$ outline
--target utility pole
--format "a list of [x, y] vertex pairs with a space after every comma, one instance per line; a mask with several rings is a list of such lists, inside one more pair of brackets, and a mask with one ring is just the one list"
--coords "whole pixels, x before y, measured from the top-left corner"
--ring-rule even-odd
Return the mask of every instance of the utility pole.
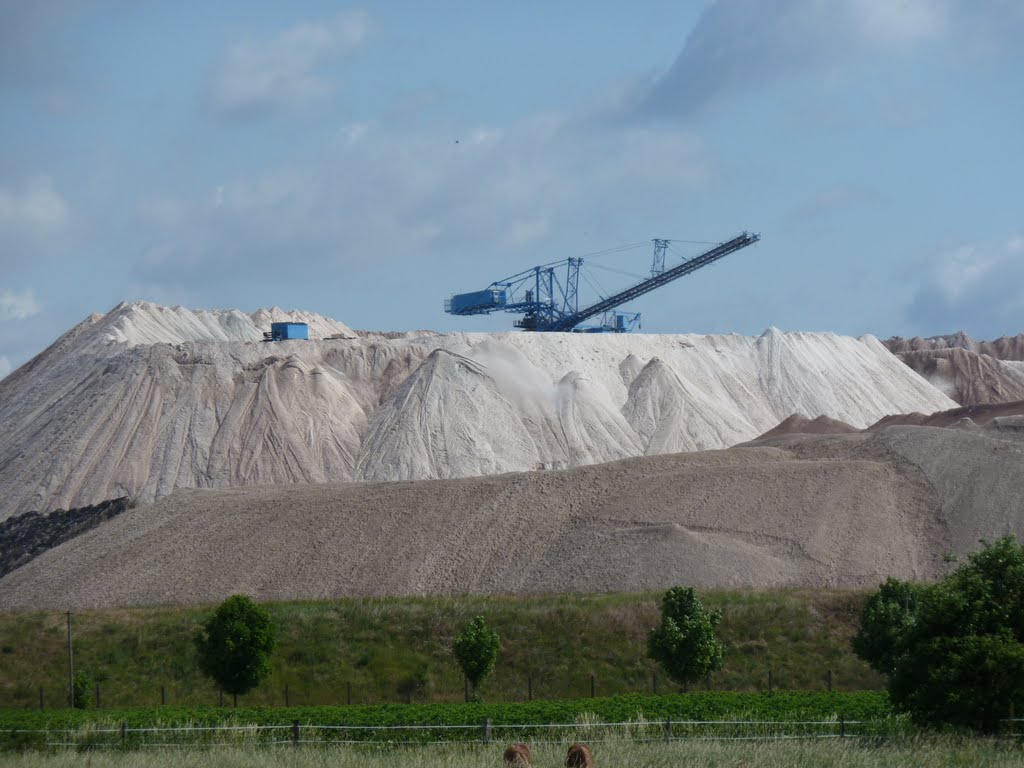
[[74, 691], [73, 654], [72, 637], [71, 612], [67, 611], [67, 631], [68, 653], [68, 685], [69, 707], [74, 708]]

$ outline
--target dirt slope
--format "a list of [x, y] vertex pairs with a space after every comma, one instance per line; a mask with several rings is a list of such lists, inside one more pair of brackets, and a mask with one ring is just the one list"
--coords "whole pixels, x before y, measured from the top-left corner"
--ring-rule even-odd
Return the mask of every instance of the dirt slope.
[[346, 595], [509, 593], [660, 589], [679, 582], [706, 587], [785, 585], [870, 586], [889, 576], [931, 580], [944, 572], [943, 553], [969, 551], [978, 539], [1010, 533], [1023, 537], [1024, 444], [957, 430], [895, 426], [876, 433], [781, 436], [762, 441], [759, 447], [645, 457], [566, 470], [435, 481], [337, 484], [179, 491], [149, 506], [138, 507], [42, 555], [0, 580], [0, 610], [210, 602], [239, 591], [264, 599], [313, 598]]
[[978, 341], [962, 333], [925, 339], [904, 339], [896, 336], [883, 343], [910, 367], [952, 399], [963, 405], [990, 404], [1024, 400], [1024, 333], [1014, 337], [1004, 337], [991, 342]]

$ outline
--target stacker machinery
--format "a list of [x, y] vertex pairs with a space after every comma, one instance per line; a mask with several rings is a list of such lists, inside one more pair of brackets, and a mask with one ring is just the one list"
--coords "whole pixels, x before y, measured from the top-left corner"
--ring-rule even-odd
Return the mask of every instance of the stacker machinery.
[[[465, 316], [505, 312], [521, 314], [513, 326], [527, 331], [550, 332], [626, 332], [639, 324], [640, 314], [616, 311], [623, 304], [704, 267], [728, 255], [759, 241], [760, 234], [744, 232], [728, 241], [717, 244], [699, 255], [669, 268], [665, 268], [665, 256], [672, 240], [654, 238], [654, 255], [650, 276], [625, 289], [579, 308], [579, 280], [584, 258], [575, 257], [534, 267], [493, 283], [484, 290], [452, 295], [444, 304], [445, 312], [459, 316]], [[584, 322], [600, 315], [601, 319], [597, 326], [582, 326]]]

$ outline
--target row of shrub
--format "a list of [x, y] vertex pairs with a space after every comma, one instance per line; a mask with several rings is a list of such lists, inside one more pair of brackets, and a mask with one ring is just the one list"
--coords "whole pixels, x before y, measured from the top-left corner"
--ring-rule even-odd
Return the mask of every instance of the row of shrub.
[[[138, 744], [148, 737], [130, 729], [190, 726], [291, 726], [297, 722], [307, 729], [313, 726], [351, 726], [355, 728], [316, 734], [318, 738], [376, 741], [480, 740], [484, 721], [489, 721], [496, 738], [507, 739], [550, 734], [550, 730], [539, 727], [551, 724], [645, 722], [662, 731], [666, 720], [676, 721], [672, 736], [692, 735], [693, 729], [678, 724], [685, 721], [757, 721], [760, 731], [745, 726], [744, 733], [769, 731], [773, 722], [787, 723], [833, 721], [851, 722], [851, 729], [862, 721], [894, 723], [887, 696], [878, 692], [777, 692], [769, 693], [705, 692], [665, 695], [634, 694], [602, 698], [512, 703], [493, 703], [255, 708], [161, 707], [94, 711], [84, 710], [0, 710], [0, 728], [6, 748], [41, 747], [49, 743]], [[430, 729], [380, 731], [368, 727], [425, 726], [474, 726], [460, 730]], [[217, 735], [206, 732], [191, 735], [160, 733], [161, 740], [181, 736], [191, 742]], [[290, 733], [283, 728], [269, 735], [282, 741], [290, 738]], [[715, 734], [732, 733], [727, 726], [716, 726]], [[122, 738], [119, 729], [124, 724], [129, 732]], [[512, 732], [502, 726], [524, 725]]]

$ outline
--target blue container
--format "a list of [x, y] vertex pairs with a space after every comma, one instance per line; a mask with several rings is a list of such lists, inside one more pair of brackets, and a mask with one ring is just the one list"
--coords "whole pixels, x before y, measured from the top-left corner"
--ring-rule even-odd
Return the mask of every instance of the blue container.
[[504, 290], [493, 288], [480, 291], [454, 295], [445, 302], [445, 311], [455, 315], [484, 313], [500, 308], [506, 304], [506, 294]]
[[307, 323], [279, 322], [271, 323], [271, 339], [275, 341], [299, 339], [308, 341], [309, 335]]

